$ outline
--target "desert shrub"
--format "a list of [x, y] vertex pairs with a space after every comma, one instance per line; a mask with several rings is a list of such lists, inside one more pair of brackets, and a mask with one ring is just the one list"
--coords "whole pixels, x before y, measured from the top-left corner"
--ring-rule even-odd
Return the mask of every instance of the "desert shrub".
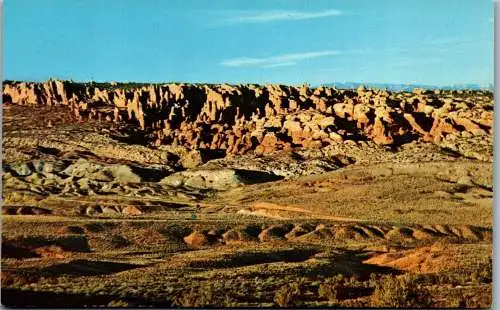
[[287, 285], [281, 287], [276, 293], [274, 298], [274, 302], [281, 307], [288, 307], [293, 306], [298, 304], [298, 301], [301, 295], [301, 292], [299, 284], [295, 282], [294, 282]]
[[492, 282], [492, 266], [491, 262], [489, 263], [484, 263], [480, 264], [471, 271], [463, 272], [449, 271], [437, 273], [433, 275], [426, 275], [427, 281], [431, 284], [443, 285], [447, 284], [451, 284], [452, 286], [465, 285], [471, 282], [475, 284], [487, 284]]
[[362, 283], [356, 275], [354, 275], [352, 276], [343, 278], [343, 282], [345, 286], [349, 286], [354, 287], [363, 286], [363, 281]]
[[471, 274], [471, 280], [476, 283], [491, 283], [492, 281], [492, 263], [491, 258], [489, 262], [490, 263], [482, 264]]
[[321, 283], [319, 287], [318, 294], [320, 298], [324, 298], [331, 302], [337, 302], [338, 300], [337, 301], [338, 288], [336, 284]]
[[211, 291], [207, 290], [202, 290], [193, 286], [189, 291], [183, 292], [174, 298], [173, 304], [174, 306], [189, 307], [202, 307], [210, 304], [212, 297]]
[[182, 293], [175, 298], [173, 303], [175, 306], [190, 307], [201, 307], [206, 306], [210, 304], [212, 299], [212, 293], [211, 289], [200, 289], [200, 287], [193, 287], [188, 291]]
[[468, 275], [466, 275], [460, 274], [460, 275], [448, 272], [440, 272], [433, 275], [428, 276], [432, 283], [433, 284], [437, 285], [450, 284], [454, 286], [462, 284], [468, 280], [463, 279]]
[[125, 247], [131, 245], [131, 244], [132, 243], [122, 236], [118, 234], [113, 234], [111, 237], [111, 242], [114, 246], [119, 247]]
[[341, 284], [346, 280], [343, 274], [339, 274], [327, 280], [327, 282], [331, 282], [329, 281], [336, 283]]
[[454, 289], [452, 290], [446, 294], [445, 303], [443, 306], [447, 308], [462, 308], [466, 307], [466, 298], [461, 290]]
[[26, 272], [16, 272], [2, 271], [1, 276], [1, 281], [2, 287], [13, 287], [22, 286], [38, 282], [40, 277], [38, 275]]
[[181, 292], [174, 297], [172, 305], [174, 306], [187, 307], [215, 307], [213, 306], [222, 307], [230, 307], [234, 305], [236, 301], [230, 296], [226, 294], [228, 294], [228, 290], [224, 286], [220, 287], [217, 285], [221, 283], [207, 283], [197, 286], [192, 286], [189, 290]]
[[384, 307], [428, 307], [432, 304], [432, 299], [428, 291], [416, 283], [415, 279], [410, 275], [395, 277], [390, 275], [381, 277], [375, 288], [374, 294], [372, 296], [375, 306]]
[[470, 274], [470, 279], [474, 284], [478, 284], [482, 282], [482, 280], [479, 273], [480, 273], [480, 272], [476, 270], [474, 271]]
[[486, 287], [482, 287], [481, 291], [476, 291], [472, 294], [468, 288], [464, 287], [460, 287], [448, 288], [443, 295], [442, 303], [440, 305], [441, 307], [452, 308], [491, 308], [492, 296], [491, 286]]
[[324, 298], [332, 302], [336, 302], [338, 301], [338, 297], [339, 289], [344, 284], [346, 280], [342, 274], [338, 274], [338, 275], [333, 277], [327, 278], [321, 283], [318, 290], [318, 294], [320, 298]]
[[90, 224], [85, 224], [84, 226], [89, 232], [96, 233], [101, 232], [105, 230], [105, 226], [101, 223], [88, 223]]
[[66, 232], [72, 234], [84, 234], [85, 232], [85, 231], [82, 227], [76, 226], [69, 226], [65, 228]]
[[377, 283], [377, 281], [378, 277], [376, 273], [371, 273], [369, 277], [368, 283], [370, 287], [376, 287]]
[[107, 305], [107, 307], [116, 308], [125, 308], [129, 307], [129, 304], [126, 302], [122, 300], [111, 300]]

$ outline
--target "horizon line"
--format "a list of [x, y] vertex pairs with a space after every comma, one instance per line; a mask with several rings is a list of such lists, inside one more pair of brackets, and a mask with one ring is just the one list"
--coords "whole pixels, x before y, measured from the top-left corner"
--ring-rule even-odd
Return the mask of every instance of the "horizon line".
[[[409, 87], [431, 89], [441, 89], [449, 87], [470, 86], [476, 87], [475, 89], [487, 90], [494, 89], [494, 83], [479, 83], [475, 82], [453, 83], [444, 84], [422, 83], [408, 83], [398, 82], [394, 83], [376, 82], [335, 81], [330, 82], [312, 83], [308, 82], [298, 83], [270, 82], [212, 82], [200, 81], [196, 82], [190, 81], [135, 81], [99, 80], [77, 80], [52, 77], [41, 80], [36, 80], [32, 79], [28, 80], [8, 79], [2, 79], [2, 85], [10, 82], [29, 83], [42, 83], [50, 81], [63, 81], [78, 84], [89, 84], [93, 83], [102, 84], [108, 84], [112, 83], [121, 84], [140, 84], [147, 85], [170, 84], [192, 84], [221, 85], [225, 84], [233, 86], [242, 85], [271, 85], [298, 86], [307, 85], [312, 88], [323, 87], [335, 87], [337, 83], [339, 87], [346, 84], [354, 84], [358, 86], [366, 86], [372, 88], [377, 88], [377, 86], [385, 86], [392, 87], [396, 86], [401, 87]], [[456, 88], [459, 89], [472, 89], [465, 87], [463, 88]]]

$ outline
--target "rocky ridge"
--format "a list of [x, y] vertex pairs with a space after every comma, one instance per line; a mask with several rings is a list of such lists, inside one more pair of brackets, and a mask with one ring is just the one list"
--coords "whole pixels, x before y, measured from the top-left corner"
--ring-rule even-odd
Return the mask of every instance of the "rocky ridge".
[[[101, 122], [124, 122], [136, 124], [151, 146], [171, 145], [212, 152], [214, 157], [222, 157], [226, 155], [252, 153], [257, 155], [281, 150], [304, 149], [323, 149], [346, 143], [367, 143], [384, 146], [397, 147], [415, 141], [430, 142], [459, 153], [463, 156], [489, 161], [492, 155], [493, 117], [493, 94], [486, 91], [429, 91], [416, 89], [411, 92], [392, 92], [361, 87], [356, 90], [342, 90], [324, 87], [313, 89], [306, 86], [298, 87], [279, 85], [210, 85], [172, 84], [140, 86], [133, 88], [122, 87], [112, 84], [102, 86], [55, 80], [50, 80], [44, 83], [4, 82], [3, 102], [24, 105], [64, 105], [73, 111], [78, 120], [93, 120]], [[472, 144], [487, 145], [486, 151], [474, 152], [462, 146]]]

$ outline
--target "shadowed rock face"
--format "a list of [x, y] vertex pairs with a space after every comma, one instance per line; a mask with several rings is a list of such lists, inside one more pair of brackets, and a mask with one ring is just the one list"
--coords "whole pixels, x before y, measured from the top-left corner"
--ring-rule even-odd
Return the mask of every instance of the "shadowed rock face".
[[321, 87], [315, 89], [277, 85], [205, 85], [175, 84], [153, 85], [132, 88], [118, 86], [103, 88], [64, 81], [50, 81], [42, 83], [10, 82], [4, 83], [3, 102], [25, 105], [43, 104], [48, 105], [62, 104], [71, 109], [79, 120], [92, 119], [104, 122], [124, 122], [133, 123], [154, 136], [153, 144], [157, 146], [164, 144], [183, 146], [192, 149], [221, 151], [226, 154], [242, 154], [252, 151], [258, 154], [298, 147], [310, 149], [317, 149], [348, 140], [361, 141], [372, 141], [377, 144], [395, 146], [418, 140], [437, 143], [455, 136], [492, 136], [493, 112], [493, 101], [491, 92], [481, 91], [431, 91], [415, 90], [411, 93], [398, 92], [394, 93], [383, 90], [368, 90], [361, 87], [356, 91]]
[[184, 186], [201, 189], [227, 189], [228, 187], [235, 186], [242, 184], [252, 184], [269, 182], [283, 179], [283, 177], [274, 174], [261, 171], [256, 171], [237, 169], [216, 169], [212, 170], [208, 169], [196, 169], [192, 170], [179, 172], [166, 177], [160, 182], [175, 187]]

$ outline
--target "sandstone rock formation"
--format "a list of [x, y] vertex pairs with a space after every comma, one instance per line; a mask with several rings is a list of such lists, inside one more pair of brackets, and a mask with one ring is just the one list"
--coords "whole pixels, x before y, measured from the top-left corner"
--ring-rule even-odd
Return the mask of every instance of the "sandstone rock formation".
[[[64, 105], [71, 109], [78, 120], [88, 120], [102, 122], [125, 122], [135, 124], [151, 139], [150, 143], [156, 146], [165, 145], [182, 146], [192, 150], [220, 151], [225, 155], [253, 152], [257, 154], [297, 148], [318, 149], [348, 140], [359, 141], [371, 141], [380, 145], [396, 146], [417, 140], [440, 143], [444, 140], [452, 140], [456, 136], [482, 136], [493, 135], [493, 94], [485, 91], [434, 91], [416, 90], [412, 92], [393, 92], [360, 88], [356, 91], [322, 87], [311, 89], [306, 86], [298, 87], [279, 85], [229, 85], [159, 84], [138, 86], [132, 88], [117, 84], [79, 84], [66, 81], [49, 80], [43, 83], [5, 82], [3, 92], [3, 102], [24, 105]], [[186, 161], [186, 166], [195, 166], [200, 159], [199, 153], [190, 153], [192, 158]]]
[[123, 208], [121, 212], [124, 215], [128, 215], [126, 216], [133, 215], [141, 215], [142, 213], [142, 212], [138, 207], [131, 205], [132, 206], [127, 206]]
[[207, 245], [210, 243], [208, 238], [201, 232], [195, 231], [189, 235], [185, 237], [184, 236], [184, 241], [189, 245], [194, 247], [198, 247]]

